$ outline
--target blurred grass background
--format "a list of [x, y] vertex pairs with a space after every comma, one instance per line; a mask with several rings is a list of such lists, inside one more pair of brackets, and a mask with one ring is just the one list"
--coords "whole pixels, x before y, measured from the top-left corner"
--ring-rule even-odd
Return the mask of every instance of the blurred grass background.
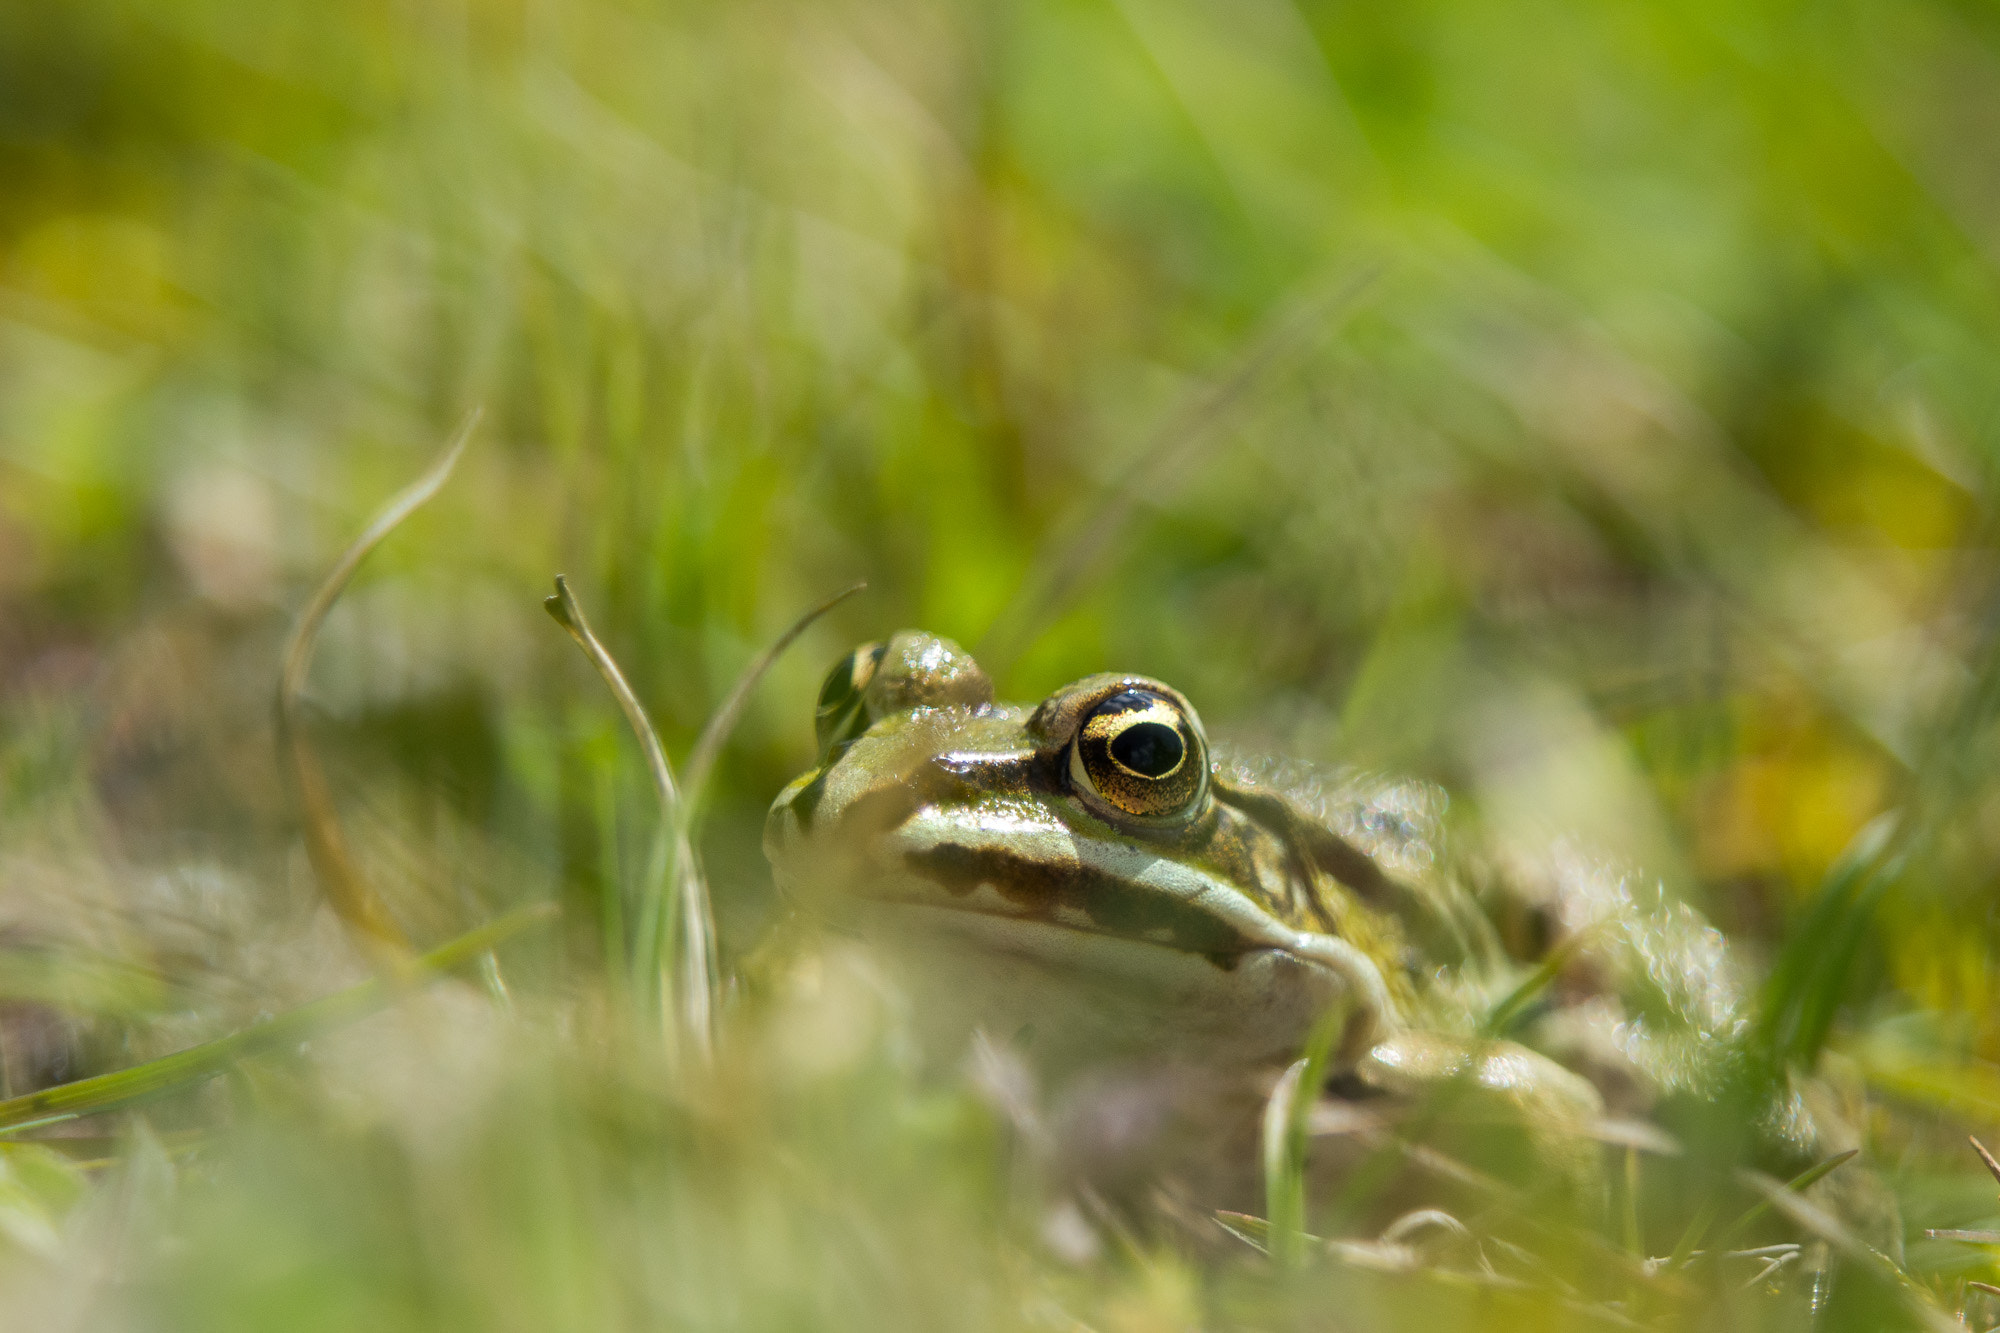
[[[2000, 475], [2000, 18], [1954, 3], [1065, 0], [833, 2], [69, 0], [0, 9], [0, 1068], [12, 1093], [216, 1036], [362, 975], [313, 889], [270, 734], [277, 652], [294, 611], [373, 508], [420, 470], [472, 404], [487, 414], [457, 478], [375, 556], [329, 623], [311, 703], [361, 859], [415, 936], [431, 943], [523, 901], [562, 901], [559, 934], [524, 947], [511, 1012], [451, 989], [59, 1154], [9, 1147], [0, 1203], [16, 1306], [57, 1327], [1147, 1327], [1322, 1321], [1327, 1298], [1141, 1250], [1071, 1271], [1024, 1242], [999, 1129], [976, 1097], [913, 1087], [858, 995], [773, 1019], [751, 1088], [672, 1083], [601, 1022], [605, 908], [643, 871], [651, 795], [614, 707], [535, 603], [564, 571], [679, 756], [754, 653], [806, 604], [867, 579], [760, 687], [718, 773], [704, 844], [729, 968], [755, 948], [776, 912], [757, 839], [769, 797], [809, 762], [816, 679], [847, 646], [908, 624], [959, 638], [1020, 698], [1107, 667], [1161, 675], [1239, 742], [1436, 778], [1503, 838], [1530, 846], [1569, 832], [1654, 868], [1762, 965], [1800, 932], [1831, 868], [1871, 820], [1892, 818], [1903, 861], [1849, 923], [1854, 956], [1817, 981], [1834, 1048], [1877, 1098], [1873, 1146], [1911, 1227], [1993, 1225], [2000, 1201], [1953, 1136], [2000, 1120], [1997, 494]], [[1910, 1265], [1938, 1290], [1994, 1270], [1982, 1250], [1916, 1241]], [[1346, 1317], [1422, 1324], [1438, 1297], [1402, 1294]], [[1562, 1311], [1533, 1305], [1484, 1317], [1546, 1328]]]

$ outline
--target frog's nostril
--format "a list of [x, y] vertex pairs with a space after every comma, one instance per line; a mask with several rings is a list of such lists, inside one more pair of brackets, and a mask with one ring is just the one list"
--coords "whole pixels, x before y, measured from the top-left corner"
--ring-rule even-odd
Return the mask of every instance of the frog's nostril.
[[1159, 722], [1145, 721], [1128, 726], [1112, 740], [1109, 748], [1114, 760], [1130, 770], [1148, 778], [1160, 778], [1169, 774], [1181, 763], [1186, 747], [1175, 729]]

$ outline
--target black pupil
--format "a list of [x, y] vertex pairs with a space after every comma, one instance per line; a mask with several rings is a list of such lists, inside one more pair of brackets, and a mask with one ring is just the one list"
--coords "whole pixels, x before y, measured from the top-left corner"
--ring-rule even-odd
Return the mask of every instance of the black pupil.
[[1172, 771], [1181, 761], [1184, 751], [1183, 741], [1175, 729], [1162, 723], [1148, 721], [1136, 723], [1124, 729], [1110, 743], [1110, 753], [1123, 766], [1144, 776], [1158, 778]]

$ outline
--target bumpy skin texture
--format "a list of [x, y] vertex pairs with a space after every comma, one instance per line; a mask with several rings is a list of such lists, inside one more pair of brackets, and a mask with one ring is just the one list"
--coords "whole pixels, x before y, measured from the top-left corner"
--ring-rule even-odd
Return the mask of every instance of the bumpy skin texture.
[[976, 936], [1011, 969], [1042, 974], [1043, 988], [1093, 990], [1122, 975], [1141, 1002], [1151, 990], [1154, 1013], [1126, 1035], [1151, 1032], [1196, 1060], [1276, 1058], [1296, 1048], [1315, 1018], [1331, 1005], [1346, 1008], [1343, 1056], [1351, 1063], [1399, 1013], [1381, 962], [1398, 971], [1399, 938], [1394, 922], [1342, 890], [1276, 827], [1214, 786], [1200, 721], [1187, 701], [1162, 683], [1135, 676], [1094, 676], [1052, 696], [1031, 712], [989, 702], [962, 687], [976, 670], [954, 644], [907, 632], [837, 668], [822, 704], [825, 763], [787, 788], [773, 807], [765, 842], [781, 887], [795, 899], [843, 914], [901, 907], [905, 920], [934, 916], [942, 930]]
[[[1092, 1088], [1093, 1106], [1147, 1103], [1153, 1117], [1127, 1113], [1109, 1139], [1078, 1130], [1075, 1152], [1102, 1165], [1132, 1146], [1134, 1120], [1156, 1124], [1139, 1158], [1152, 1171], [1162, 1140], [1189, 1139], [1189, 1157], [1254, 1156], [1254, 1121], [1269, 1071], [1294, 1057], [1323, 1014], [1339, 1015], [1332, 1084], [1380, 1124], [1399, 1107], [1514, 1132], [1516, 1174], [1577, 1195], [1592, 1189], [1603, 1104], [1592, 1083], [1530, 1049], [1483, 1034], [1480, 1021], [1525, 972], [1483, 905], [1446, 866], [1441, 795], [1433, 787], [1213, 753], [1191, 703], [1165, 683], [1116, 673], [1079, 680], [1031, 708], [994, 702], [984, 672], [950, 641], [907, 631], [858, 650], [830, 673], [818, 707], [822, 762], [779, 794], [768, 820], [765, 846], [781, 889], [796, 906], [876, 945], [909, 988], [922, 1038], [949, 1061], [975, 1029], [1021, 1050], [1052, 1087]], [[1539, 878], [1501, 913], [1538, 922], [1544, 948], [1564, 926], [1564, 883], [1603, 884], [1576, 873]], [[1580, 966], [1607, 971], [1625, 955], [1579, 950]], [[1646, 1084], [1646, 1074], [1622, 1067], [1608, 1081], [1619, 1088]], [[1595, 1058], [1615, 1064], [1623, 1048], [1605, 1038]], [[1682, 947], [1668, 970], [1700, 953]], [[1615, 1002], [1592, 1019], [1617, 1022]]]
[[[1163, 1187], [1205, 1207], [1259, 1208], [1258, 1123], [1274, 1071], [1294, 1058], [1321, 1021], [1336, 1023], [1313, 1160], [1328, 1198], [1358, 1175], [1383, 1202], [1452, 1205], [1452, 1190], [1475, 1178], [1506, 1183], [1533, 1209], [1601, 1202], [1601, 1143], [1666, 1142], [1638, 1120], [1680, 1104], [1719, 1110], [1750, 1011], [1723, 936], [1632, 869], [1563, 842], [1527, 855], [1447, 849], [1444, 795], [1431, 785], [1211, 748], [1192, 703], [1165, 683], [1129, 674], [1089, 676], [1029, 707], [995, 702], [987, 675], [951, 641], [908, 630], [857, 650], [830, 672], [817, 709], [820, 761], [773, 802], [764, 842], [780, 888], [795, 908], [866, 945], [904, 989], [919, 1045], [956, 1067], [975, 1033], [1032, 1070], [1048, 1094], [1037, 1132], [1058, 1167], [1102, 1197], [1159, 1201]], [[1763, 1110], [1733, 1102], [1769, 1166], [1796, 1165], [1855, 1145], [1858, 1116], [1821, 1077]], [[1859, 1172], [1815, 1188], [1852, 1194], [1848, 1216], [1880, 1215], [1867, 1231], [1893, 1246], [1893, 1213]], [[1429, 1145], [1419, 1153], [1384, 1148], [1399, 1136]]]
[[[1533, 1209], [1601, 1203], [1601, 1141], [1672, 1146], [1639, 1120], [1677, 1105], [1750, 1117], [1767, 1166], [1797, 1165], [1855, 1145], [1859, 1115], [1820, 1077], [1764, 1109], [1722, 1098], [1749, 1022], [1745, 992], [1721, 935], [1652, 880], [1565, 842], [1524, 854], [1447, 848], [1444, 794], [1427, 784], [1212, 748], [1191, 703], [1167, 684], [1136, 675], [1088, 676], [1031, 707], [995, 702], [987, 674], [951, 641], [907, 630], [858, 649], [829, 673], [816, 716], [821, 760], [773, 802], [764, 841], [777, 883], [797, 911], [865, 944], [904, 990], [920, 1047], [956, 1067], [975, 1034], [1034, 1073], [1047, 1095], [1035, 1134], [1059, 1169], [1103, 1198], [1160, 1201], [1163, 1188], [1195, 1206], [1259, 1209], [1258, 1124], [1272, 1077], [1325, 1021], [1336, 1024], [1313, 1161], [1327, 1198], [1361, 1177], [1384, 1205], [1444, 1204], [1469, 1180], [1502, 1181]], [[1841, 1209], [1893, 1247], [1895, 1217], [1863, 1172], [1814, 1187], [1853, 1195]], [[1493, 1198], [1485, 1185], [1461, 1201], [1482, 1208]]]

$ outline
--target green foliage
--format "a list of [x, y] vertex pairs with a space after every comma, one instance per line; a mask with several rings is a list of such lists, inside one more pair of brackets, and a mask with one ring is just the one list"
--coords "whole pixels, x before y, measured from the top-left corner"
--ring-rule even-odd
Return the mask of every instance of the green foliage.
[[[2000, 112], [2000, 22], [1949, 0], [1608, 4], [1482, 0], [581, 0], [577, 3], [72, 0], [0, 9], [0, 1097], [99, 1075], [116, 1091], [178, 1067], [202, 1088], [0, 1149], [0, 1226], [12, 1320], [91, 1308], [91, 1327], [1390, 1326], [1790, 1320], [1697, 1238], [1769, 1198], [1743, 1176], [1748, 1131], [1813, 1068], [1869, 1107], [1864, 1158], [1904, 1221], [1864, 1243], [1776, 1201], [1738, 1239], [1844, 1253], [1824, 1327], [1994, 1318], [1991, 1251], [1921, 1234], [2000, 1223], [1960, 1132], [2000, 1121], [2000, 726], [1993, 515], [2000, 506], [1991, 130]], [[811, 762], [816, 681], [840, 652], [908, 624], [976, 645], [1011, 698], [1118, 666], [1173, 680], [1220, 737], [1436, 779], [1507, 850], [1568, 835], [1644, 866], [1722, 926], [1759, 974], [1724, 1096], [1667, 1110], [1683, 1155], [1645, 1158], [1602, 1224], [1526, 1237], [1525, 1287], [1311, 1261], [1275, 1283], [1249, 1246], [1219, 1261], [1133, 1237], [1073, 1266], [1047, 1237], [1030, 1133], [984, 1095], [920, 1079], [864, 983], [786, 975], [757, 838], [770, 796]], [[421, 946], [552, 901], [562, 924], [466, 989], [447, 984], [295, 1052], [301, 1008], [370, 981], [319, 905], [274, 742], [270, 703], [285, 631], [336, 555], [477, 405], [486, 417], [451, 486], [384, 545], [329, 617], [305, 708], [362, 871]], [[704, 792], [698, 847], [715, 907], [726, 1053], [697, 1077], [618, 1020], [654, 857], [657, 801], [616, 705], [534, 604], [563, 572], [679, 764], [742, 672], [802, 609], [863, 578], [753, 690]], [[1529, 1020], [1553, 967], [1493, 1011], [1495, 1034]]]

